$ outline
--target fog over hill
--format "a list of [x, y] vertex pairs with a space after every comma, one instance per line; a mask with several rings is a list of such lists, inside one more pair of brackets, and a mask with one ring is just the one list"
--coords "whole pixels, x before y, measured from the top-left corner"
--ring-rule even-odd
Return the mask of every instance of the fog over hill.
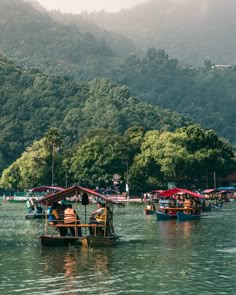
[[205, 59], [211, 59], [213, 63], [218, 64], [236, 63], [236, 40], [234, 37], [236, 26], [236, 0], [197, 0], [151, 0], [132, 9], [127, 9], [117, 13], [105, 13], [104, 11], [99, 13], [83, 14], [83, 16], [93, 21], [100, 26], [104, 28], [108, 28], [112, 31], [125, 34], [130, 38], [141, 48], [145, 50], [148, 48], [153, 47], [165, 49], [170, 55], [177, 58], [182, 62], [195, 65], [202, 65]]

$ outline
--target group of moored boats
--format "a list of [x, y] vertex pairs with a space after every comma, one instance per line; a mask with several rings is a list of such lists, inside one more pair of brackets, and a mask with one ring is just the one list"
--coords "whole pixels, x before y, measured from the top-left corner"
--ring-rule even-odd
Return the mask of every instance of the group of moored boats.
[[149, 201], [144, 210], [145, 214], [148, 215], [152, 214], [156, 214], [158, 220], [165, 220], [176, 219], [179, 221], [186, 221], [197, 220], [202, 217], [202, 212], [208, 212], [212, 210], [212, 208], [223, 208], [223, 202], [216, 202], [213, 204], [206, 204], [204, 196], [198, 193], [193, 192], [187, 189], [173, 188], [159, 193], [158, 208], [156, 209], [155, 203]]

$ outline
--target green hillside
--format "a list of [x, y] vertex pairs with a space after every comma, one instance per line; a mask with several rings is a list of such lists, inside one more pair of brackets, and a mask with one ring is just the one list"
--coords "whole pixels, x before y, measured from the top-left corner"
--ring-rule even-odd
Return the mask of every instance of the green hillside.
[[[87, 81], [101, 77], [109, 78], [113, 83], [121, 86], [126, 85], [132, 95], [137, 97], [143, 101], [177, 112], [192, 119], [206, 129], [214, 129], [218, 135], [229, 139], [231, 143], [236, 143], [234, 112], [236, 106], [235, 71], [234, 67], [227, 69], [219, 69], [212, 67], [215, 63], [209, 58], [204, 60], [204, 67], [184, 67], [181, 61], [169, 56], [166, 51], [162, 49], [150, 48], [141, 56], [136, 53], [133, 44], [122, 36], [100, 29], [94, 24], [80, 16], [64, 15], [57, 12], [48, 13], [34, 1], [34, 6], [20, 0], [0, 0], [0, 35], [1, 39], [0, 50], [4, 55], [9, 56], [17, 64], [25, 68], [40, 69], [39, 74], [33, 70], [37, 76], [42, 76], [41, 72], [53, 74], [63, 80], [73, 83], [64, 76], [80, 81]], [[145, 5], [130, 11], [124, 11], [118, 17], [124, 17], [132, 12], [134, 17], [139, 10], [140, 15], [143, 7], [143, 19], [153, 6], [153, 12], [159, 4], [151, 1]], [[52, 94], [41, 90], [48, 86], [43, 85], [35, 83], [35, 91], [44, 94], [45, 105], [50, 103]], [[54, 82], [59, 87], [52, 91], [56, 98], [65, 96], [64, 90], [70, 93], [70, 89], [60, 89], [61, 82]], [[219, 11], [220, 4], [217, 0], [215, 10], [210, 13], [216, 15]], [[52, 83], [50, 74], [45, 74], [46, 83]], [[165, 2], [165, 10], [170, 6], [171, 0]], [[199, 3], [195, 3], [196, 7], [196, 12], [192, 11], [190, 15], [197, 13]], [[132, 26], [138, 26], [140, 22], [132, 22]], [[88, 84], [84, 83], [82, 87], [84, 91]], [[200, 47], [198, 51], [203, 52], [204, 48]], [[93, 110], [89, 103], [86, 107]], [[206, 0], [201, 0], [202, 6]], [[148, 30], [146, 36], [151, 36]], [[87, 123], [93, 122], [93, 117]], [[43, 126], [48, 123], [40, 122]], [[29, 83], [27, 76], [25, 83]], [[234, 3], [229, 2], [232, 8]], [[117, 15], [112, 15], [116, 20]], [[122, 27], [126, 22], [121, 22]], [[210, 0], [208, 5], [213, 4]], [[140, 30], [136, 29], [137, 35]]]
[[[1, 37], [0, 51], [14, 59], [20, 65], [32, 67], [49, 71], [57, 74], [62, 73], [79, 78], [92, 79], [94, 75], [98, 75], [106, 69], [114, 58], [119, 58], [113, 54], [112, 48], [118, 43], [123, 51], [133, 51], [134, 46], [124, 38], [115, 36], [113, 40], [111, 35], [104, 39], [105, 33], [97, 28], [91, 32], [85, 28], [90, 27], [87, 21], [80, 25], [58, 22], [43, 9], [36, 9], [34, 5], [27, 3], [22, 0], [0, 0], [0, 39]], [[123, 49], [122, 44], [125, 44]]]
[[60, 129], [65, 139], [65, 144], [72, 145], [80, 140], [81, 136], [90, 129], [97, 128], [104, 128], [112, 130], [119, 133], [123, 133], [128, 128], [132, 126], [143, 126], [145, 129], [170, 130], [186, 125], [188, 121], [177, 114], [143, 102], [131, 95], [127, 87], [115, 85], [108, 80], [100, 78], [89, 82], [75, 82], [64, 76], [54, 76], [43, 73], [37, 70], [27, 70], [16, 66], [5, 58], [0, 57], [0, 102], [1, 106], [0, 113], [0, 170], [12, 163], [22, 152], [22, 151], [34, 141], [41, 138], [51, 127], [56, 127]]

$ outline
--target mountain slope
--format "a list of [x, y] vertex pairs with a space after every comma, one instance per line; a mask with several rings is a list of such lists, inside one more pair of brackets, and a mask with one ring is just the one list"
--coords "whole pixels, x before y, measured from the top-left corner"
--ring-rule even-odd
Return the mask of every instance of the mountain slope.
[[[104, 34], [98, 28], [93, 33], [80, 28], [82, 21], [78, 24], [68, 23], [67, 24], [57, 21], [50, 16], [45, 10], [36, 8], [29, 3], [22, 0], [0, 0], [0, 39], [1, 37], [0, 51], [14, 59], [17, 63], [22, 65], [41, 69], [56, 73], [66, 73], [71, 76], [88, 79], [93, 78], [94, 75], [102, 73], [104, 69], [109, 68], [112, 58], [118, 58], [117, 54], [115, 55], [108, 43], [115, 43], [126, 44], [122, 50], [129, 50], [129, 44], [132, 51], [134, 47], [125, 37], [123, 40], [120, 35], [118, 41], [116, 36], [113, 41], [111, 34], [107, 40], [103, 38]], [[101, 32], [100, 35], [96, 32]]]
[[50, 127], [58, 127], [64, 135], [66, 144], [71, 145], [79, 142], [82, 134], [90, 129], [97, 128], [105, 128], [122, 133], [128, 128], [132, 126], [142, 126], [147, 129], [169, 130], [173, 130], [178, 127], [186, 125], [188, 121], [177, 114], [146, 103], [141, 102], [130, 94], [127, 87], [114, 85], [109, 81], [105, 79], [98, 79], [88, 82], [75, 82], [63, 76], [52, 76], [36, 70], [26, 70], [16, 66], [5, 58], [0, 57], [0, 74], [1, 78], [0, 85], [0, 171], [11, 163], [20, 155], [23, 150], [35, 140], [40, 138], [48, 131]]
[[222, 0], [156, 0], [151, 0], [146, 3], [137, 7], [117, 13], [113, 13], [107, 14], [103, 12], [82, 15], [105, 29], [125, 34], [134, 41], [137, 46], [145, 50], [150, 47], [163, 48], [172, 56], [177, 58], [183, 63], [195, 65], [202, 65], [205, 59], [210, 59], [217, 64], [236, 64], [236, 51], [235, 53], [236, 42], [234, 35], [236, 24], [235, 20], [236, 2], [233, 0], [222, 1]]

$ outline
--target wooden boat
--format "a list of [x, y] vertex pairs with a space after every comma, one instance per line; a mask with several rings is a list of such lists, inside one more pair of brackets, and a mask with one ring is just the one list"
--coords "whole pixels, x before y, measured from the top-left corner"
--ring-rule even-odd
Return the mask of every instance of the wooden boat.
[[25, 197], [10, 197], [12, 198], [8, 198], [7, 201], [10, 203], [24, 203], [29, 199]]
[[144, 212], [146, 215], [150, 215], [155, 214], [156, 210], [155, 204], [154, 203], [149, 201], [146, 205], [145, 209], [144, 207]]
[[[174, 188], [167, 190], [160, 193], [160, 197], [165, 198], [172, 198], [171, 200], [175, 199], [177, 204], [177, 200], [178, 202], [180, 197], [177, 195], [181, 195], [181, 199], [184, 194], [185, 196], [185, 201], [183, 205], [181, 205], [185, 207], [174, 207], [170, 208], [168, 207], [158, 211], [164, 212], [166, 214], [170, 214], [170, 210], [172, 215], [176, 215], [177, 219], [180, 221], [191, 220], [195, 220], [200, 218], [201, 214], [201, 204], [200, 200], [205, 198], [205, 197], [195, 192], [190, 191], [190, 190], [179, 188]], [[164, 218], [168, 219], [168, 216], [160, 215], [164, 220]]]
[[145, 215], [150, 215], [155, 214], [156, 210], [152, 209], [144, 208], [144, 211]]
[[201, 216], [200, 214], [196, 215], [187, 214], [183, 212], [180, 211], [176, 213], [178, 221], [186, 221], [199, 220]]
[[[64, 224], [62, 219], [60, 222], [58, 219], [56, 224], [48, 222], [48, 219], [46, 215], [45, 222], [45, 233], [39, 237], [43, 246], [58, 246], [78, 243], [82, 245], [87, 247], [108, 246], [114, 245], [118, 240], [118, 238], [114, 232], [113, 223], [113, 214], [111, 215], [111, 219], [107, 220], [107, 215], [104, 223], [97, 224], [85, 223], [81, 224], [79, 220], [73, 224]], [[89, 199], [89, 194], [104, 202], [105, 209], [109, 206], [112, 212], [113, 213], [113, 207], [114, 201], [92, 190], [78, 186], [74, 186], [64, 190], [50, 195], [45, 197], [38, 201], [38, 202], [46, 207], [45, 211], [47, 212], [47, 207], [53, 205], [53, 204], [66, 199], [70, 197], [76, 196], [76, 199], [79, 199], [78, 196], [82, 196], [80, 202], [81, 200], [82, 205], [85, 205], [85, 217], [86, 215], [86, 205], [90, 204]], [[74, 236], [59, 236], [57, 232], [64, 228], [69, 229], [74, 227]], [[85, 235], [78, 236], [78, 228], [82, 229], [88, 229], [90, 228], [94, 235], [91, 234], [87, 235], [85, 230]], [[51, 230], [50, 235], [48, 232]]]
[[27, 214], [25, 215], [25, 219], [44, 219], [46, 217], [45, 214], [41, 214], [43, 213], [39, 214], [35, 213], [37, 214]]
[[53, 236], [47, 235], [43, 235], [39, 237], [41, 241], [42, 246], [66, 246], [70, 244], [73, 245], [79, 242], [79, 237], [76, 238], [74, 237]]

